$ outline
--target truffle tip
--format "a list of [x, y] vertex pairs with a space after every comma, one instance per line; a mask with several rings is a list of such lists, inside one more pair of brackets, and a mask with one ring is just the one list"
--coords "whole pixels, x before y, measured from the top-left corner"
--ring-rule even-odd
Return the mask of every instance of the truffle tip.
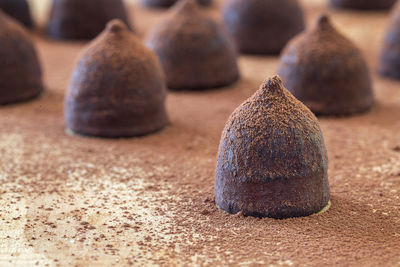
[[324, 14], [320, 15], [317, 19], [317, 25], [320, 26], [325, 25], [330, 23], [330, 20], [328, 15], [327, 14]]
[[277, 75], [274, 76], [270, 78], [265, 79], [261, 87], [263, 90], [274, 91], [281, 90], [283, 86], [281, 78]]
[[107, 23], [106, 30], [112, 32], [119, 32], [127, 29], [127, 27], [121, 20], [117, 19], [114, 19]]

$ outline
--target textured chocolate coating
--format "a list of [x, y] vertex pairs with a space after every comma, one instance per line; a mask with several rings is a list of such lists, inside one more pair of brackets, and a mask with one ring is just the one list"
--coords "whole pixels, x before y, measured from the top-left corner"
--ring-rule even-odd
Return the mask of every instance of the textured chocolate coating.
[[369, 71], [366, 63], [360, 50], [349, 40], [341, 34], [330, 24], [329, 19], [325, 16], [321, 16], [318, 20], [316, 27], [301, 34], [293, 39], [284, 50], [281, 57], [278, 73], [282, 78], [286, 87], [293, 95], [311, 109], [316, 115], [350, 115], [356, 113], [363, 112], [371, 108], [374, 103], [374, 98]]
[[147, 45], [158, 54], [167, 76], [167, 84], [170, 89], [178, 90], [191, 89], [202, 89], [226, 86], [238, 80], [239, 76], [239, 72], [237, 62], [237, 53], [233, 41], [223, 27], [216, 22], [211, 18], [200, 11], [198, 5], [192, 0], [182, 0], [176, 4], [170, 12], [169, 16], [155, 26], [148, 36]]
[[328, 163], [327, 154], [319, 124], [316, 118], [309, 109], [291, 95], [283, 86], [280, 77], [276, 76], [271, 79], [267, 79], [257, 92], [237, 108], [230, 117], [223, 131], [219, 147], [215, 182], [216, 204], [225, 211], [235, 214], [241, 211], [245, 215], [261, 217], [283, 218], [305, 216], [318, 212], [328, 204], [330, 198], [328, 177], [327, 173]]
[[331, 6], [336, 7], [342, 8], [357, 9], [365, 10], [384, 9], [389, 9], [395, 4], [397, 0], [330, 0], [330, 2]]
[[400, 80], [400, 4], [397, 4], [393, 10], [391, 17], [391, 21], [388, 28], [386, 33], [380, 58], [379, 71], [381, 75]]
[[49, 36], [55, 39], [92, 39], [102, 32], [108, 22], [113, 19], [119, 19], [129, 26], [129, 20], [122, 0], [53, 0], [50, 16], [47, 29]]
[[33, 26], [33, 21], [31, 16], [30, 9], [28, 2], [25, 0], [0, 0], [0, 9], [1, 9], [7, 14], [17, 20], [24, 25], [29, 28]]
[[108, 24], [106, 29], [99, 37], [95, 39], [85, 51], [73, 73], [65, 101], [65, 119], [67, 127], [77, 133], [102, 137], [126, 137], [143, 135], [162, 129], [167, 123], [167, 116], [165, 108], [166, 88], [164, 75], [160, 64], [155, 54], [146, 48], [137, 37], [133, 35], [121, 21], [113, 20]]
[[[176, 0], [141, 0], [141, 4], [151, 7], [163, 7], [163, 8], [172, 6], [173, 5], [178, 1]], [[205, 6], [209, 6], [212, 2], [212, 0], [197, 0], [197, 2], [201, 5]]]
[[228, 0], [223, 9], [223, 17], [228, 30], [235, 39], [240, 51], [244, 53], [265, 54], [279, 54], [280, 52], [290, 39], [299, 33], [304, 30], [304, 19], [302, 10], [297, 0]]
[[43, 89], [41, 68], [35, 48], [30, 38], [30, 37], [22, 26], [0, 10], [0, 96], [0, 104], [5, 104], [17, 102], [30, 99], [39, 95]]

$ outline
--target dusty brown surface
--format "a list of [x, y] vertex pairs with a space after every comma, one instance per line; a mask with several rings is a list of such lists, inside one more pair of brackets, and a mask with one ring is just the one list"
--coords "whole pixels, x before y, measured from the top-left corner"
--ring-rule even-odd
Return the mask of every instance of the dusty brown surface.
[[[0, 265], [56, 265], [71, 266], [126, 264], [207, 264], [256, 265], [267, 264], [292, 266], [303, 265], [318, 266], [322, 265], [387, 266], [400, 265], [400, 136], [400, 83], [380, 78], [374, 73], [373, 78], [378, 104], [370, 113], [349, 118], [323, 118], [321, 124], [328, 151], [332, 206], [327, 212], [309, 217], [284, 220], [264, 219], [228, 215], [215, 207], [213, 187], [217, 151], [221, 132], [230, 113], [257, 89], [264, 78], [276, 74], [277, 58], [246, 56], [240, 58], [242, 80], [230, 88], [197, 93], [170, 93], [167, 103], [171, 124], [165, 130], [147, 137], [121, 140], [106, 140], [67, 135], [64, 130], [62, 108], [64, 92], [76, 57], [83, 45], [78, 43], [53, 42], [37, 36], [36, 40], [44, 66], [47, 91], [39, 100], [25, 104], [0, 107], [0, 184]], [[384, 28], [388, 20], [387, 13], [358, 13], [333, 11], [332, 22], [363, 49], [372, 70], [376, 69], [376, 62]], [[153, 12], [136, 8], [135, 21], [138, 29], [143, 32], [157, 20], [162, 12]], [[325, 7], [309, 0], [306, 4], [309, 24]]]

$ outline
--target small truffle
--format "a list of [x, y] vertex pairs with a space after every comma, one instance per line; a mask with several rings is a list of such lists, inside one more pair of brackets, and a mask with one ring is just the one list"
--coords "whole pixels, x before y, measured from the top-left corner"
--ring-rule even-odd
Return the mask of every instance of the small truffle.
[[30, 11], [29, 5], [27, 1], [25, 0], [0, 0], [0, 9], [1, 9], [7, 14], [15, 19], [27, 27], [30, 28], [33, 26], [33, 22]]
[[50, 16], [47, 29], [49, 36], [55, 39], [91, 39], [97, 36], [104, 28], [109, 21], [113, 19], [119, 19], [129, 26], [129, 20], [122, 0], [53, 0]]
[[[178, 1], [176, 0], [141, 0], [142, 5], [148, 6], [151, 7], [163, 7], [161, 8], [169, 7], [173, 5]], [[205, 6], [209, 6], [212, 2], [212, 0], [197, 0], [197, 2], [201, 5]]]
[[181, 0], [171, 10], [169, 16], [159, 23], [150, 33], [147, 40], [147, 45], [157, 53], [166, 72], [168, 88], [175, 90], [193, 90], [219, 87], [228, 85], [238, 80], [239, 76], [237, 61], [237, 52], [233, 41], [223, 27], [200, 10], [198, 5], [192, 0]]
[[387, 30], [384, 41], [380, 59], [379, 70], [380, 74], [394, 79], [400, 80], [400, 3], [394, 7], [391, 17], [391, 22]]
[[142, 44], [141, 40], [134, 36], [120, 20], [114, 20], [109, 22], [105, 31], [91, 43], [84, 52], [73, 73], [65, 101], [65, 119], [67, 128], [79, 134], [103, 137], [127, 137], [144, 135], [162, 129], [167, 123], [167, 116], [165, 108], [166, 89], [164, 73], [156, 55]]
[[280, 52], [290, 39], [299, 33], [304, 30], [304, 19], [302, 10], [297, 0], [228, 0], [223, 10], [223, 17], [228, 30], [235, 39], [241, 53], [262, 54], [279, 54]]
[[7, 104], [27, 100], [36, 97], [42, 92], [43, 88], [41, 67], [39, 61], [35, 48], [28, 34], [20, 24], [0, 10], [0, 82], [0, 104]]
[[397, 0], [330, 0], [330, 2], [331, 6], [339, 8], [353, 9], [368, 10], [372, 10], [389, 9], [395, 4]]
[[371, 108], [374, 103], [374, 98], [369, 71], [366, 63], [360, 50], [349, 40], [337, 31], [331, 24], [327, 16], [322, 16], [318, 19], [316, 27], [299, 35], [292, 40], [283, 51], [280, 62], [278, 73], [282, 78], [286, 87], [293, 95], [311, 109], [316, 115], [330, 115], [343, 116], [363, 112]]
[[223, 131], [218, 153], [217, 166], [215, 184], [216, 204], [222, 209], [233, 214], [240, 212], [247, 216], [264, 217], [270, 217], [280, 219], [292, 217], [306, 216], [320, 211], [328, 204], [330, 197], [328, 177], [327, 173], [328, 165], [327, 153], [318, 121], [311, 111], [289, 93], [283, 86], [280, 77], [276, 76], [271, 79], [267, 79], [257, 92], [237, 108], [230, 117]]

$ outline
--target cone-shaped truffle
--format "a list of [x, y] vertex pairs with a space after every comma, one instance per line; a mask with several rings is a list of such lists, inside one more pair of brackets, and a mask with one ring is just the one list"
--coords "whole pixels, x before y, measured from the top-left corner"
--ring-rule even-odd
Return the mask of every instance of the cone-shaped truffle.
[[74, 71], [65, 101], [65, 119], [67, 127], [74, 132], [82, 134], [103, 137], [125, 137], [145, 135], [163, 128], [167, 123], [167, 117], [165, 107], [166, 89], [164, 75], [160, 64], [155, 54], [144, 46], [138, 38], [131, 33], [121, 21], [113, 20], [107, 26], [106, 30], [92, 42], [83, 55]]
[[374, 104], [374, 98], [369, 71], [366, 63], [360, 50], [349, 40], [334, 29], [326, 16], [322, 16], [318, 19], [316, 27], [299, 35], [292, 40], [283, 51], [278, 72], [290, 92], [318, 115], [350, 115], [368, 110]]
[[[153, 7], [169, 7], [176, 3], [178, 1], [176, 0], [141, 0], [141, 3], [146, 6]], [[207, 6], [211, 4], [212, 2], [212, 0], [197, 0], [197, 1], [200, 5]]]
[[237, 63], [237, 54], [233, 41], [225, 31], [222, 26], [209, 17], [202, 13], [197, 4], [192, 0], [182, 0], [177, 3], [170, 12], [169, 16], [165, 19], [152, 30], [147, 40], [147, 45], [158, 54], [167, 76], [167, 83], [169, 88], [177, 90], [188, 89], [201, 89], [219, 87], [231, 84], [239, 78], [239, 73]]
[[379, 71], [382, 75], [396, 79], [400, 81], [400, 3], [395, 6], [393, 10], [391, 18], [391, 22], [386, 33], [380, 59]]
[[47, 29], [49, 36], [55, 39], [91, 39], [97, 36], [104, 28], [109, 21], [113, 19], [119, 19], [129, 26], [129, 20], [122, 0], [53, 0], [53, 2]]
[[0, 0], [0, 9], [1, 9], [7, 14], [17, 20], [24, 25], [29, 28], [33, 26], [33, 22], [32, 19], [28, 2], [25, 0]]
[[0, 10], [0, 95], [0, 104], [5, 104], [17, 102], [30, 99], [39, 95], [43, 89], [41, 68], [39, 62], [33, 43], [23, 27]]
[[322, 134], [317, 120], [310, 110], [292, 96], [283, 86], [280, 77], [276, 76], [271, 79], [267, 79], [258, 91], [236, 109], [230, 117], [222, 134], [218, 155], [215, 185], [216, 203], [222, 209], [233, 214], [241, 212], [245, 215], [260, 217], [284, 218], [306, 216], [319, 211], [328, 204], [330, 196], [327, 172], [328, 164], [327, 154]]
[[264, 54], [278, 54], [292, 37], [304, 30], [304, 20], [302, 10], [297, 0], [228, 0], [223, 10], [223, 17], [228, 30], [234, 38], [241, 52], [245, 53]]
[[397, 0], [330, 0], [330, 4], [334, 7], [343, 8], [353, 9], [368, 10], [385, 9], [389, 9], [395, 4]]

